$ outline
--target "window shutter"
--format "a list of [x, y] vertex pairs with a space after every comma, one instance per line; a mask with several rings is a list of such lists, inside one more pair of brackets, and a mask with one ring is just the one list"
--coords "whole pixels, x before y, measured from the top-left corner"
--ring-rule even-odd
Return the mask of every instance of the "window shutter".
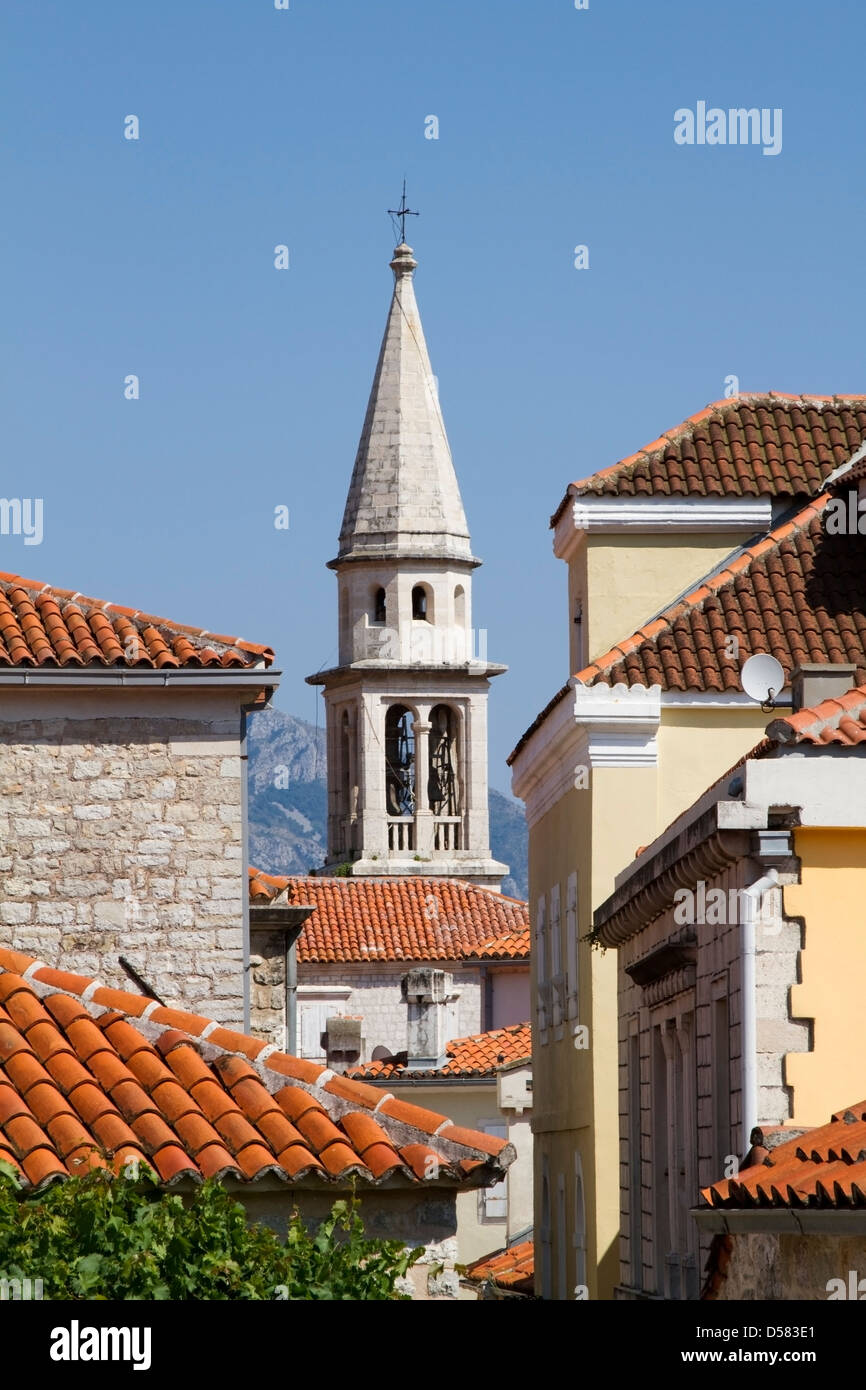
[[579, 1015], [579, 964], [577, 893], [577, 875], [574, 871], [569, 877], [567, 883], [566, 929], [567, 971], [567, 1014], [570, 1019], [577, 1019]]
[[[508, 1179], [507, 1174], [500, 1182], [483, 1189], [481, 1194], [484, 1218], [491, 1220], [506, 1220], [508, 1205]], [[481, 1126], [481, 1132], [491, 1136], [507, 1140], [507, 1126], [505, 1122], [493, 1122]]]

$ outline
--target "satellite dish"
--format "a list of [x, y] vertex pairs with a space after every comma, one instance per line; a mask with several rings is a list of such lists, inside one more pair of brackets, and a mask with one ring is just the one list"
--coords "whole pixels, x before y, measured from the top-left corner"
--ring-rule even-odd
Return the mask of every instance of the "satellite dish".
[[748, 658], [743, 665], [741, 672], [741, 683], [744, 691], [751, 699], [760, 702], [762, 708], [768, 712], [775, 708], [774, 697], [779, 694], [784, 685], [784, 671], [780, 662], [773, 655], [758, 653]]

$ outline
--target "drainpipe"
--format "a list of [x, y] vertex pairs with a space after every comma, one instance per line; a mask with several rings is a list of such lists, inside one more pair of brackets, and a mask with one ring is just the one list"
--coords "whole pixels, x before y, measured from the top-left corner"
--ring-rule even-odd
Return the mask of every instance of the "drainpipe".
[[772, 867], [759, 879], [745, 890], [746, 910], [743, 925], [742, 952], [741, 1022], [742, 1036], [742, 1113], [743, 1137], [742, 1157], [745, 1157], [751, 1147], [751, 1133], [758, 1121], [757, 1080], [756, 956], [756, 925], [765, 892], [779, 883], [779, 873]]
[[[248, 1034], [251, 1026], [250, 935], [249, 890], [249, 835], [248, 812], [248, 714], [264, 707], [259, 701], [241, 705], [240, 749], [241, 765], [241, 799], [242, 821], [241, 826], [242, 848], [242, 967], [243, 989], [243, 1031]], [[268, 700], [272, 692], [268, 691]]]
[[286, 984], [286, 1052], [293, 1056], [297, 1056], [297, 957], [296, 946], [297, 936], [286, 936], [286, 944], [285, 976]]

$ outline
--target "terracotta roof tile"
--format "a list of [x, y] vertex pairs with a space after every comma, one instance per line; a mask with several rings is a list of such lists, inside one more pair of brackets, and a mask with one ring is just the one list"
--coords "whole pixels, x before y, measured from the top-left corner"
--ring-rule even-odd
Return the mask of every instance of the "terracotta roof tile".
[[702, 1198], [713, 1207], [736, 1209], [771, 1207], [866, 1208], [866, 1106], [865, 1102], [834, 1116], [828, 1124], [800, 1133], [770, 1149], [764, 1161], [742, 1169], [736, 1178], [722, 1180], [703, 1190]]
[[685, 496], [724, 497], [781, 497], [815, 496], [833, 472], [851, 459], [866, 437], [866, 396], [792, 396], [772, 392], [763, 394], [742, 394], [715, 402], [618, 463], [571, 484], [553, 519], [554, 523], [571, 498], [593, 495], [634, 497]]
[[228, 636], [217, 636], [204, 629], [179, 625], [172, 621], [11, 574], [0, 572], [0, 666], [115, 666], [160, 668], [185, 666], [220, 668], [271, 665], [275, 657], [271, 648]]
[[866, 684], [852, 689], [843, 695], [825, 700], [818, 705], [772, 721], [767, 727], [768, 738], [780, 744], [799, 744], [852, 746], [866, 743]]
[[500, 1065], [531, 1058], [531, 1027], [529, 1022], [450, 1041], [446, 1046], [447, 1062], [437, 1069], [409, 1069], [406, 1064], [392, 1061], [371, 1062], [348, 1073], [354, 1078], [365, 1078], [379, 1080], [439, 1076], [480, 1077], [493, 1076]]
[[469, 1265], [466, 1271], [466, 1277], [473, 1282], [489, 1281], [516, 1292], [532, 1293], [534, 1289], [534, 1247], [532, 1239], [527, 1239], [493, 1254], [485, 1256]]
[[473, 957], [480, 946], [487, 946], [492, 957], [494, 940], [509, 941], [504, 958], [512, 958], [525, 936], [528, 950], [529, 921], [527, 903], [459, 879], [379, 879], [311, 877], [278, 877], [250, 868], [250, 902], [255, 903], [279, 901], [288, 905], [314, 905], [316, 909], [306, 921], [296, 948], [299, 962], [460, 960]]
[[516, 960], [530, 960], [530, 933], [528, 927], [519, 931], [491, 938], [479, 944], [465, 953], [467, 959]]
[[[740, 692], [742, 663], [755, 652], [769, 652], [782, 663], [787, 684], [795, 667], [804, 663], [853, 662], [858, 681], [866, 682], [866, 592], [861, 581], [866, 565], [866, 537], [827, 534], [823, 514], [830, 497], [823, 494], [755, 544], [744, 547], [654, 619], [574, 675], [576, 682], [656, 686], [668, 691]], [[728, 656], [730, 635], [738, 638], [739, 658]]]
[[334, 1075], [324, 1067], [269, 1050], [259, 1062], [264, 1043], [216, 1026], [200, 1039], [208, 1021], [170, 1009], [150, 1008], [147, 1022], [140, 1021], [142, 996], [112, 991], [112, 1013], [105, 1013], [87, 977], [66, 975], [18, 953], [0, 948], [0, 1157], [16, 1166], [26, 1185], [36, 1186], [95, 1164], [120, 1172], [129, 1157], [152, 1163], [163, 1182], [228, 1174], [248, 1182], [273, 1172], [287, 1182], [398, 1181], [410, 1184], [445, 1180], [453, 1185], [481, 1186], [497, 1180], [514, 1159], [514, 1149], [502, 1141], [454, 1126], [446, 1116], [382, 1096], [381, 1089]]

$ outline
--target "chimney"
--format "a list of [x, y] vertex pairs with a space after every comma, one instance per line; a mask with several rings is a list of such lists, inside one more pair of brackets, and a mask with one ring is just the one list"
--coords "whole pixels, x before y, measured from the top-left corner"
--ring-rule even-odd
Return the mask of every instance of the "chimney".
[[452, 996], [453, 976], [446, 971], [424, 967], [411, 971], [403, 979], [402, 984], [408, 1004], [408, 1070], [434, 1070], [444, 1062], [447, 1039], [447, 1004]]
[[355, 1016], [331, 1016], [326, 1019], [326, 1057], [328, 1067], [341, 1070], [345, 1067], [355, 1065], [359, 1062], [365, 1046], [363, 1031], [363, 1018]]
[[848, 692], [856, 683], [856, 668], [854, 664], [833, 663], [819, 664], [801, 664], [792, 672], [791, 681], [793, 713], [797, 713], [801, 709], [813, 707], [828, 699], [840, 696]]

